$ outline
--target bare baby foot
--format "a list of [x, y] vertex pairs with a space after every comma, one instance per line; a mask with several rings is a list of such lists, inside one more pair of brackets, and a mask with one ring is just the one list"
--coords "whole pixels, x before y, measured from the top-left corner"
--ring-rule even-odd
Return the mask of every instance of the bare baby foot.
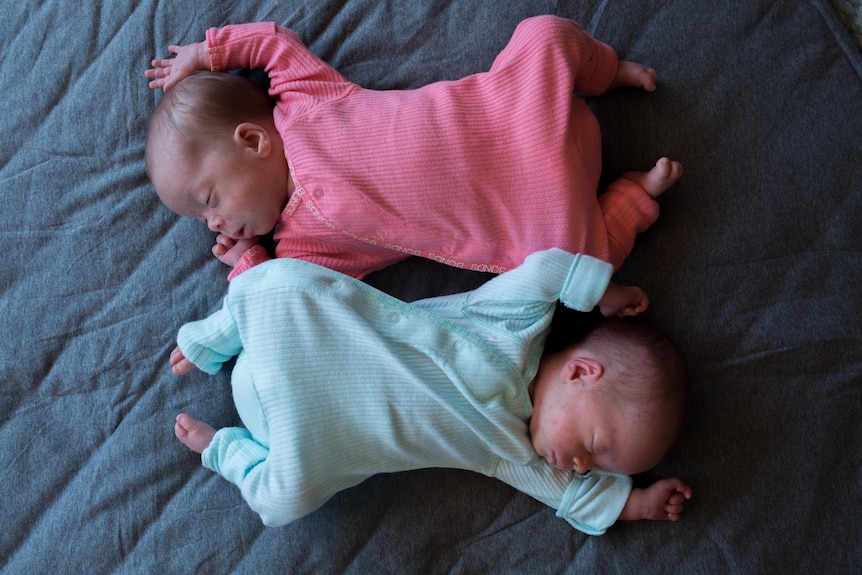
[[621, 60], [619, 61], [616, 75], [610, 86], [610, 89], [624, 87], [634, 87], [641, 88], [649, 92], [655, 91], [657, 82], [657, 72], [653, 69], [639, 63]]
[[674, 184], [683, 174], [683, 169], [680, 163], [664, 157], [659, 159], [655, 166], [648, 172], [628, 172], [622, 175], [622, 177], [638, 184], [648, 193], [651, 198], [655, 199]]
[[177, 415], [174, 431], [177, 438], [188, 447], [198, 453], [202, 453], [209, 446], [216, 431], [212, 426], [197, 420], [184, 413]]

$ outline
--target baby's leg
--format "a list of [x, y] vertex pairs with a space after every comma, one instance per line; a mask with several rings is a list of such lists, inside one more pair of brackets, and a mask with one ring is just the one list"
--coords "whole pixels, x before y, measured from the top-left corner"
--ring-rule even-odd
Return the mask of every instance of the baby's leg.
[[608, 237], [608, 261], [618, 270], [633, 248], [636, 235], [646, 230], [655, 222], [659, 215], [659, 208], [656, 199], [682, 175], [682, 165], [662, 157], [649, 172], [627, 172], [609, 185], [606, 191], [597, 197], [605, 224]]
[[639, 185], [648, 193], [651, 198], [655, 199], [675, 183], [683, 173], [683, 169], [680, 163], [663, 157], [657, 163], [649, 172], [630, 172], [624, 173], [621, 177]]
[[175, 434], [180, 441], [195, 452], [200, 453], [209, 446], [216, 431], [212, 426], [197, 420], [184, 413], [177, 415], [175, 427]]
[[656, 89], [657, 77], [657, 72], [653, 69], [635, 62], [620, 60], [618, 63], [617, 73], [609, 88], [632, 87], [642, 88], [650, 93]]

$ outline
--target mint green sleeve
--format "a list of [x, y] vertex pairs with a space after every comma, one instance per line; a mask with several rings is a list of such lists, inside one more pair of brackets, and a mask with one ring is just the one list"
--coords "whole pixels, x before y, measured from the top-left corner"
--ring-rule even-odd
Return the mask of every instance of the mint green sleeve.
[[532, 465], [524, 466], [501, 459], [493, 476], [507, 484], [555, 509], [557, 516], [564, 519], [575, 528], [589, 535], [602, 535], [618, 518], [631, 492], [632, 482], [629, 476], [598, 471], [594, 471], [585, 476], [555, 468], [542, 460]]
[[582, 254], [574, 254], [555, 248], [547, 250], [536, 252], [527, 257], [521, 265], [491, 280], [470, 293], [468, 305], [481, 301], [492, 301], [498, 304], [513, 302], [521, 304], [527, 300], [539, 303], [554, 304], [559, 300], [565, 305], [576, 310], [588, 312], [594, 308], [605, 293], [614, 268], [607, 262]]
[[178, 345], [184, 356], [197, 367], [206, 373], [215, 374], [221, 369], [222, 365], [240, 352], [242, 347], [237, 326], [229, 309], [229, 301], [226, 297], [223, 307], [206, 318], [198, 321], [187, 323], [180, 328], [177, 338]]
[[436, 313], [445, 313], [447, 304], [456, 311], [449, 314], [456, 323], [468, 320], [474, 326], [485, 327], [485, 334], [503, 353], [512, 357], [516, 364], [531, 367], [544, 342], [542, 335], [549, 326], [558, 301], [575, 310], [589, 312], [595, 307], [606, 291], [614, 268], [606, 262], [583, 254], [574, 254], [555, 248], [534, 253], [527, 257], [521, 265], [490, 280], [478, 288], [465, 294], [430, 299], [413, 303]]

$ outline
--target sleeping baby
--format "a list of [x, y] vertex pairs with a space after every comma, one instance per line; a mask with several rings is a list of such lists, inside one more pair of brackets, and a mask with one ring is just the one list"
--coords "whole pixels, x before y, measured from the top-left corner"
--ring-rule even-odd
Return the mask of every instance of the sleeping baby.
[[[665, 335], [625, 316], [642, 313], [649, 301], [640, 289], [611, 283], [612, 265], [591, 257], [553, 249], [529, 255], [523, 264], [469, 292], [406, 303], [352, 278], [309, 262], [285, 258], [264, 262], [234, 279], [222, 307], [206, 319], [183, 325], [170, 360], [178, 376], [195, 367], [213, 374], [236, 355], [231, 381], [235, 404], [245, 427], [218, 429], [182, 413], [176, 418], [175, 435], [201, 456], [203, 464], [238, 486], [249, 504], [268, 526], [284, 525], [317, 509], [338, 492], [379, 473], [438, 467], [465, 469], [496, 478], [556, 509], [556, 514], [584, 533], [600, 535], [618, 519], [678, 519], [692, 490], [678, 478], [660, 480], [644, 489], [633, 488], [630, 476], [653, 468], [668, 452], [681, 429], [689, 388], [684, 359]], [[575, 310], [590, 311], [597, 305], [606, 319], [583, 337], [556, 351], [543, 351], [558, 301]]]

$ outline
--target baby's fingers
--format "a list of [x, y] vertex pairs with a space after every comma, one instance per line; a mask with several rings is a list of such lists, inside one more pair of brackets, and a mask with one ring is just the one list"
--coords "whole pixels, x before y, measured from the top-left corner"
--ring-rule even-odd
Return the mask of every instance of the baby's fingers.
[[690, 486], [689, 486], [681, 480], [677, 478], [673, 478], [668, 480], [668, 484], [667, 485], [672, 493], [674, 493], [674, 496], [680, 496], [686, 499], [691, 499], [693, 492]]
[[668, 520], [673, 521], [677, 521], [684, 509], [684, 502], [691, 498], [692, 494], [691, 490], [686, 484], [677, 485], [677, 490], [669, 495], [663, 509]]
[[[169, 66], [164, 68], [156, 67], [145, 71], [145, 77], [146, 77], [152, 80], [147, 85], [153, 89], [163, 88], [167, 82], [166, 78], [170, 77], [171, 70]], [[153, 65], [155, 66], [158, 61], [154, 61]]]
[[226, 247], [224, 248], [229, 249], [235, 246], [237, 242], [237, 240], [225, 235], [220, 233], [216, 238], [216, 245], [220, 245]]
[[215, 257], [220, 259], [222, 257], [232, 248], [236, 245], [236, 240], [222, 234], [219, 234], [216, 239], [216, 243], [212, 246], [212, 252]]
[[667, 503], [671, 505], [682, 505], [687, 498], [681, 493], [673, 493], [668, 499]]
[[172, 66], [173, 59], [154, 59], [151, 61], [151, 65], [155, 71], [163, 71], [164, 69], [168, 69]]
[[683, 512], [684, 508], [683, 504], [675, 505], [671, 505], [669, 504], [664, 507], [667, 519], [671, 521], [676, 521], [680, 518], [680, 514]]

